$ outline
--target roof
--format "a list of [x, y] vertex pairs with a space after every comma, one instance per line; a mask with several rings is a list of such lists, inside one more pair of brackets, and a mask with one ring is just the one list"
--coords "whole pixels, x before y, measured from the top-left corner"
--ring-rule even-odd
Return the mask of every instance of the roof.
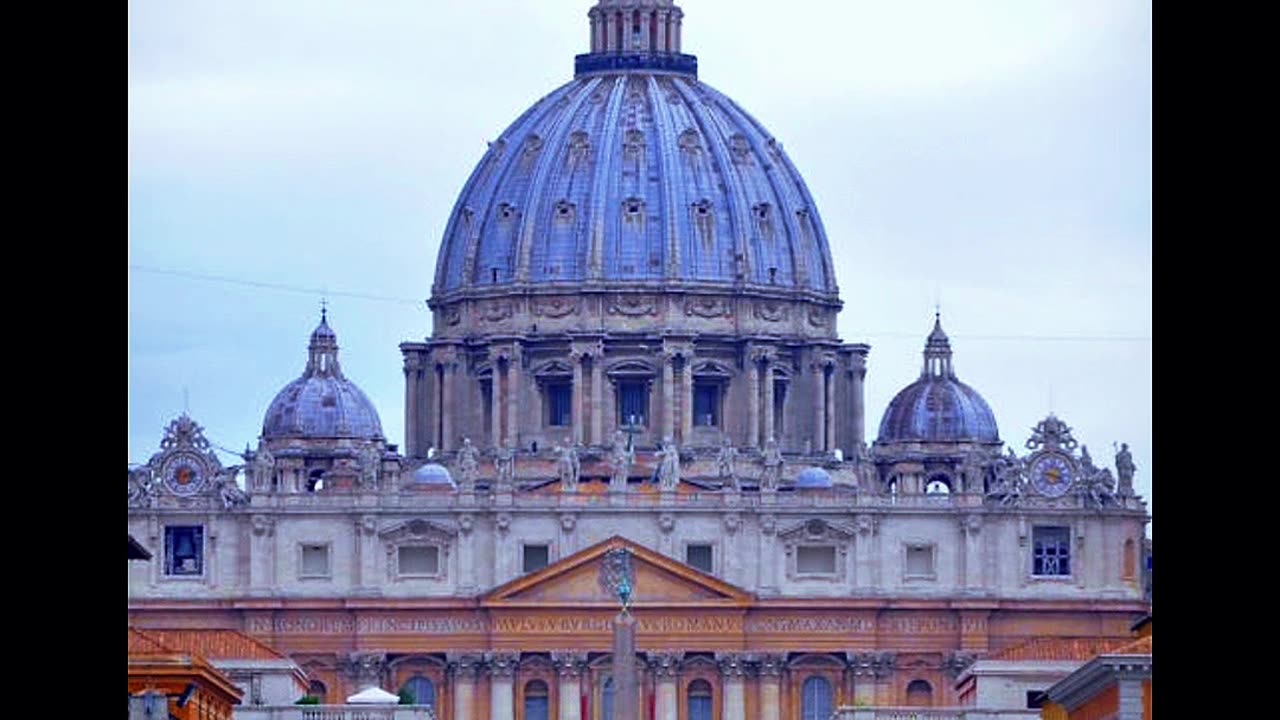
[[[165, 652], [179, 652], [199, 655], [211, 660], [268, 660], [289, 659], [286, 655], [280, 653], [254, 638], [236, 630], [220, 629], [159, 629], [147, 628], [144, 635], [153, 642], [168, 648]], [[133, 637], [144, 633], [130, 628], [130, 652], [133, 652]]]
[[1149, 635], [1108, 650], [1099, 654], [1112, 655], [1141, 655], [1152, 654], [1152, 636]]
[[1019, 661], [1074, 661], [1085, 662], [1100, 654], [1107, 652], [1119, 643], [1126, 643], [1131, 641], [1112, 638], [1081, 638], [1037, 637], [1001, 650], [987, 657], [986, 660]]
[[128, 628], [128, 655], [149, 654], [176, 654], [178, 651], [164, 645], [156, 639], [133, 628]]

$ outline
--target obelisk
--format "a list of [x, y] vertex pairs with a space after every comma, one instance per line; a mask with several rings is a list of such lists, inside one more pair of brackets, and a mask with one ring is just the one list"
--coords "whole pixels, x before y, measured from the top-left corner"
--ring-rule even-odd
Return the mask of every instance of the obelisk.
[[625, 548], [617, 548], [606, 554], [601, 578], [603, 584], [618, 595], [622, 608], [613, 621], [612, 672], [614, 681], [613, 716], [614, 720], [639, 720], [639, 699], [636, 660], [636, 622], [629, 610], [634, 587], [634, 572], [629, 551]]

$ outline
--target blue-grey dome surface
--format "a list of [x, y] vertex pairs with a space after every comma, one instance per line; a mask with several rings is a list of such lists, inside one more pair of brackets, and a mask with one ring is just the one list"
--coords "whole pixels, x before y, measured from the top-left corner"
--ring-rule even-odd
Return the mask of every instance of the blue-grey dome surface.
[[634, 71], [583, 73], [535, 103], [493, 142], [465, 185], [448, 222], [437, 263], [433, 295], [441, 300], [460, 290], [517, 286], [658, 285], [668, 282], [803, 292], [824, 299], [836, 299], [837, 291], [827, 239], [814, 202], [804, 182], [773, 136], [729, 98], [688, 74]]
[[444, 466], [433, 463], [427, 463], [416, 470], [413, 475], [414, 483], [420, 485], [433, 485], [455, 487], [455, 484], [449, 472]]
[[264, 419], [263, 438], [336, 438], [379, 439], [383, 437], [379, 417], [373, 404], [355, 383], [344, 377], [337, 359], [337, 338], [323, 317], [321, 323], [311, 335], [308, 364], [302, 376], [285, 386], [272, 401]]
[[940, 326], [940, 317], [936, 315], [934, 328], [927, 338], [924, 353], [924, 366], [919, 379], [899, 392], [889, 404], [880, 426], [878, 442], [915, 441], [927, 442], [948, 441], [999, 442], [997, 425], [991, 409], [977, 391], [957, 379], [952, 363], [952, 352], [948, 337]]
[[955, 379], [931, 377], [920, 379], [898, 393], [890, 403], [882, 419], [879, 432], [879, 442], [907, 441], [956, 441], [999, 442], [998, 431], [994, 415], [985, 401], [974, 389]]
[[808, 467], [798, 473], [795, 480], [794, 487], [798, 489], [814, 489], [831, 488], [833, 485], [832, 479], [827, 471], [821, 468], [815, 467]]

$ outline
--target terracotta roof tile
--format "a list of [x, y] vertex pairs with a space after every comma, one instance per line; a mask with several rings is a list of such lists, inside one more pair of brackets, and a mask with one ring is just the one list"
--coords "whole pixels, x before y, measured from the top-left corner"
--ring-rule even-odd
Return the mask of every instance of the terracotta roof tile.
[[[182, 652], [199, 655], [211, 660], [271, 660], [288, 658], [265, 644], [239, 631], [222, 629], [157, 629], [149, 628], [144, 632], [153, 640]], [[131, 629], [131, 640], [134, 633]]]
[[1146, 636], [1108, 650], [1105, 654], [1111, 655], [1144, 654], [1152, 654], [1152, 636]]
[[1107, 652], [1118, 644], [1131, 641], [1111, 638], [1081, 638], [1037, 637], [1009, 647], [992, 654], [986, 659], [993, 660], [1016, 661], [1088, 661], [1099, 654]]
[[177, 651], [164, 645], [156, 639], [130, 627], [128, 638], [128, 653], [132, 655], [137, 654], [176, 654]]

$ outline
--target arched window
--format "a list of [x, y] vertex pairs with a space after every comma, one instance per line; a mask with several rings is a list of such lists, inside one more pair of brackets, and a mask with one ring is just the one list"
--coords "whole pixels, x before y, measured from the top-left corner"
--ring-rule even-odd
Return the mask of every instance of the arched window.
[[422, 705], [428, 705], [434, 708], [436, 704], [436, 698], [435, 687], [432, 681], [428, 678], [418, 675], [414, 675], [402, 686], [402, 691], [407, 690], [411, 693], [415, 704]]
[[613, 679], [610, 677], [605, 680], [602, 691], [600, 720], [613, 720], [614, 716], [614, 701], [615, 689]]
[[908, 706], [927, 707], [932, 705], [932, 687], [927, 681], [921, 680], [913, 680], [908, 684], [907, 689], [906, 703]]
[[1122, 578], [1126, 580], [1134, 580], [1136, 573], [1136, 564], [1137, 566], [1135, 544], [1132, 538], [1125, 540], [1123, 548], [1123, 559]]
[[814, 676], [807, 679], [802, 686], [802, 720], [829, 720], [833, 712], [833, 699], [831, 685], [827, 679], [819, 676]]
[[549, 696], [547, 684], [540, 680], [531, 680], [526, 685], [524, 691], [524, 720], [549, 720]]
[[327, 692], [327, 686], [320, 680], [313, 680], [309, 683], [308, 690], [308, 695], [320, 698], [323, 703], [326, 698]]
[[713, 714], [713, 701], [711, 685], [706, 680], [698, 679], [689, 684], [687, 692], [688, 698], [688, 720], [712, 720]]
[[926, 484], [925, 490], [926, 494], [943, 495], [951, 494], [951, 486], [949, 478], [945, 475], [938, 474], [930, 477]]

